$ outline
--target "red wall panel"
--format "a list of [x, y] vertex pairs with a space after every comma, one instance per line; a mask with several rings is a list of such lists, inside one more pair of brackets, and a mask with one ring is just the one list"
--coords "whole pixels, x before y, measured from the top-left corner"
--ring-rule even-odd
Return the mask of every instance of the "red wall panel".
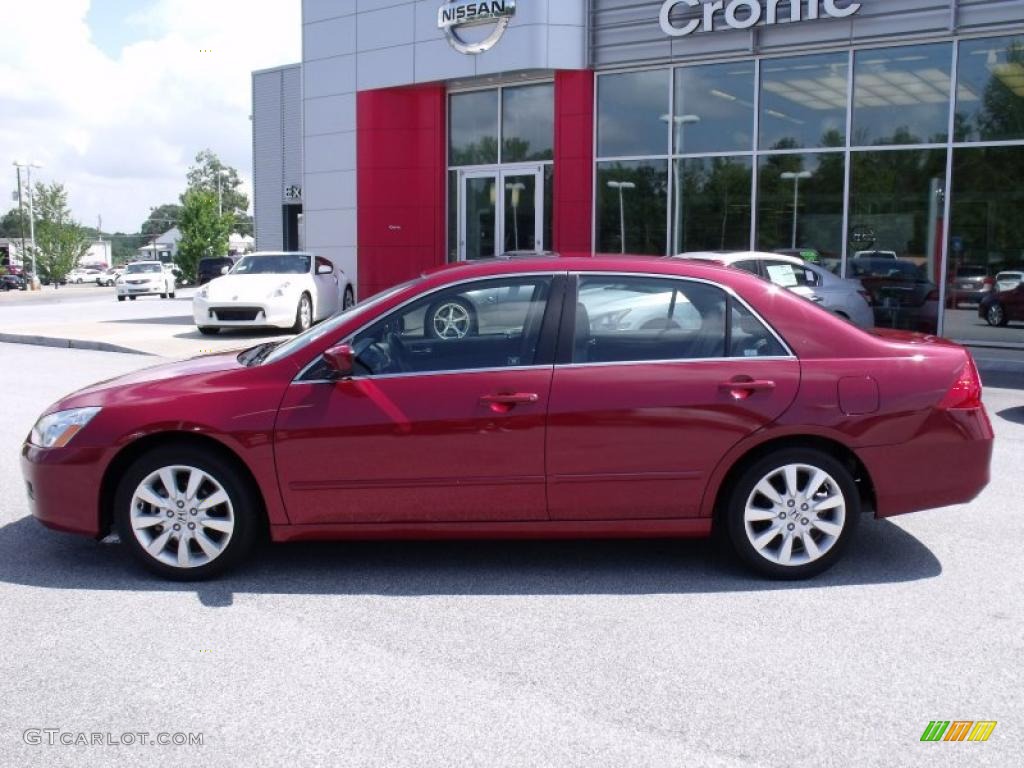
[[358, 297], [364, 298], [416, 276], [425, 269], [445, 263], [446, 159], [446, 90], [443, 84], [363, 91], [357, 94], [357, 155]]
[[555, 139], [554, 164], [553, 249], [564, 255], [592, 254], [593, 248], [593, 179], [594, 73], [589, 70], [563, 70], [555, 73]]

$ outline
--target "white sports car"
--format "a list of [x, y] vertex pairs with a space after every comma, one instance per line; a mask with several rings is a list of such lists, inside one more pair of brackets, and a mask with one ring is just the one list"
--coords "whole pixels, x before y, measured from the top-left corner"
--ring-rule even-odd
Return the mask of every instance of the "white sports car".
[[209, 282], [196, 291], [193, 301], [194, 322], [202, 334], [214, 334], [223, 328], [257, 328], [266, 327], [289, 328], [298, 332], [354, 304], [354, 290], [343, 272], [326, 258], [298, 252], [262, 252], [243, 256], [228, 273]]

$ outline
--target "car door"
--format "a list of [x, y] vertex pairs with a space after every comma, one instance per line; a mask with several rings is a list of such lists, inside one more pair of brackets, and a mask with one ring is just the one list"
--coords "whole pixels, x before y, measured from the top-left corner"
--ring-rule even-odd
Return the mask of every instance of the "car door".
[[[349, 340], [355, 352], [357, 374], [341, 381], [331, 380], [328, 367], [316, 361], [289, 387], [276, 422], [275, 451], [282, 492], [292, 523], [512, 522], [547, 519], [544, 468], [545, 422], [553, 368], [556, 323], [565, 276], [533, 275], [472, 282], [433, 292], [391, 312], [354, 334]], [[531, 300], [523, 303], [517, 325], [490, 332], [476, 324], [459, 337], [439, 338], [430, 334], [424, 319], [429, 309], [440, 302], [467, 302], [476, 292], [513, 287], [531, 292]]]
[[316, 294], [315, 319], [319, 321], [336, 313], [340, 307], [341, 297], [341, 290], [338, 274], [333, 262], [325, 258], [317, 256], [314, 260], [313, 278]]
[[708, 476], [731, 446], [779, 417], [793, 403], [799, 384], [799, 364], [782, 342], [747, 306], [720, 287], [703, 281], [643, 276], [585, 274], [580, 277], [574, 313], [566, 312], [552, 386], [547, 439], [548, 499], [552, 520], [673, 518], [697, 516]]

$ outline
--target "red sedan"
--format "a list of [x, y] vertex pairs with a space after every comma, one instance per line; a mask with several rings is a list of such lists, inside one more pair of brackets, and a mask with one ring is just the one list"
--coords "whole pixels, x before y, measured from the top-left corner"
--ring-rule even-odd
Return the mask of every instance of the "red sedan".
[[45, 526], [100, 538], [114, 529], [146, 566], [169, 578], [200, 580], [239, 562], [256, 540], [514, 537], [698, 537], [721, 526], [744, 563], [771, 577], [800, 578], [819, 573], [841, 557], [864, 510], [881, 517], [969, 501], [988, 483], [993, 436], [974, 363], [966, 349], [932, 337], [896, 332], [866, 333], [784, 289], [733, 268], [673, 259], [602, 257], [513, 259], [447, 267], [386, 292], [290, 340], [164, 365], [93, 386], [57, 402], [41, 417], [22, 449], [22, 466], [33, 513]]

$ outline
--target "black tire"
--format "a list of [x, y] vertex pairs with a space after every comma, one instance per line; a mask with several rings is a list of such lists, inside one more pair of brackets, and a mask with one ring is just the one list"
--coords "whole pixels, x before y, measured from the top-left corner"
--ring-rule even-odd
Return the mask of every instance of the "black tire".
[[1003, 327], [1007, 325], [1009, 321], [1007, 314], [1002, 305], [997, 302], [990, 305], [985, 314], [986, 321], [990, 326], [997, 327]]
[[172, 290], [168, 295], [170, 299], [175, 299], [176, 297], [176, 291]]
[[342, 310], [346, 310], [355, 305], [354, 292], [351, 286], [346, 286], [343, 296], [342, 306]]
[[165, 291], [164, 293], [160, 293], [160, 297], [162, 300], [167, 299], [168, 295]]
[[[860, 498], [853, 477], [845, 465], [830, 455], [807, 447], [779, 450], [756, 461], [742, 471], [727, 499], [722, 514], [732, 548], [741, 561], [753, 571], [773, 579], [788, 580], [806, 579], [824, 572], [839, 560], [853, 537], [861, 515]], [[803, 504], [786, 501], [781, 505], [773, 504], [767, 496], [755, 495], [755, 489], [761, 482], [788, 465], [800, 465], [824, 471], [836, 485], [830, 490], [841, 492], [844, 505], [841, 525], [839, 521], [839, 509], [828, 509], [818, 518], [821, 524], [840, 525], [841, 529], [818, 558], [800, 562], [812, 556], [803, 543], [806, 534], [814, 547], [825, 546], [830, 536], [807, 522], [813, 520], [813, 513]], [[748, 536], [745, 514], [748, 501], [769, 502], [773, 516], [778, 509], [778, 518], [751, 523], [752, 537], [768, 536], [772, 528], [777, 529], [776, 536], [768, 539], [759, 551]], [[784, 551], [787, 532], [793, 541], [789, 548], [798, 563], [789, 565], [773, 561], [774, 551], [772, 546], [777, 542], [780, 555]], [[806, 487], [809, 483], [809, 471], [798, 473], [798, 486], [801, 478]], [[786, 499], [784, 491], [780, 496]]]
[[117, 298], [118, 301], [121, 302], [125, 301], [125, 296], [121, 295], [118, 295]]
[[199, 332], [204, 335], [217, 335], [220, 329], [218, 327], [206, 326], [198, 326]]
[[[237, 565], [251, 551], [263, 524], [263, 511], [257, 494], [249, 482], [231, 462], [207, 448], [184, 444], [168, 444], [148, 452], [135, 461], [122, 476], [115, 494], [114, 520], [120, 539], [143, 566], [152, 572], [168, 579], [179, 581], [200, 581], [214, 577]], [[215, 558], [200, 565], [185, 567], [169, 564], [149, 554], [133, 530], [130, 515], [135, 490], [150, 474], [162, 468], [177, 465], [197, 468], [216, 480], [227, 494], [234, 517], [234, 526], [226, 544]], [[168, 543], [176, 541], [175, 534], [171, 532]], [[197, 544], [193, 550], [200, 557], [201, 551]], [[154, 527], [160, 532], [164, 528], [162, 524]]]
[[[467, 300], [457, 297], [437, 301], [430, 306], [424, 316], [425, 335], [430, 338], [446, 340], [463, 338], [476, 335], [478, 331], [478, 319], [475, 307]], [[452, 335], [445, 335], [439, 330], [436, 318], [437, 314], [449, 306], [461, 307], [468, 316], [468, 324], [464, 333]]]
[[[296, 316], [292, 331], [296, 333], [301, 333], [313, 325], [313, 310], [312, 301], [308, 293], [303, 293], [300, 298], [296, 311]], [[303, 309], [304, 303], [308, 308], [308, 323], [303, 318]]]
[[138, 297], [134, 296], [135, 295], [127, 297], [132, 301], [135, 301], [137, 298]]

